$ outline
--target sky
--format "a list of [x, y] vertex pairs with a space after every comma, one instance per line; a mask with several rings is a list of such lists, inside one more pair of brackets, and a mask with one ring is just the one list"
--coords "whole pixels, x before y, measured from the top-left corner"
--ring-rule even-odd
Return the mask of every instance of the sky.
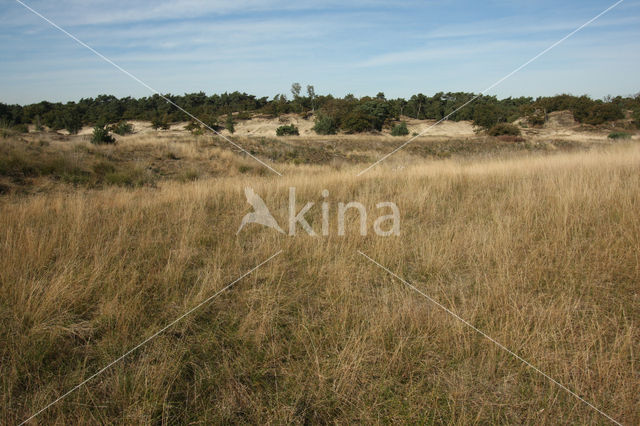
[[[183, 94], [203, 91], [208, 94], [238, 91], [269, 97], [289, 92], [292, 82], [314, 85], [317, 94], [372, 96], [382, 91], [390, 98], [450, 91], [481, 92], [613, 4], [615, 0], [513, 1], [424, 0], [399, 2], [371, 0], [339, 1], [171, 0], [138, 1], [130, 0], [21, 0], [161, 93]], [[67, 102], [104, 94], [139, 97], [153, 93], [13, 0], [0, 1], [0, 102], [26, 104], [43, 100]], [[607, 95], [631, 95], [640, 92], [640, 0], [627, 0], [485, 94], [502, 98], [512, 96], [547, 96], [563, 93], [601, 98]]]

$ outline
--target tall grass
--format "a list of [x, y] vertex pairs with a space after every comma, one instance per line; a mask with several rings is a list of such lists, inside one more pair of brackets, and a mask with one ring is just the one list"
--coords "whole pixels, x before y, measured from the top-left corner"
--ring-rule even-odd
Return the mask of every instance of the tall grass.
[[[4, 198], [0, 204], [0, 384], [0, 424], [20, 422], [165, 325], [282, 248], [281, 255], [38, 417], [42, 424], [105, 423], [279, 423], [284, 422], [601, 424], [606, 419], [469, 329], [357, 254], [363, 251], [624, 424], [640, 423], [640, 380], [638, 373], [640, 250], [640, 148], [630, 147], [611, 151], [509, 159], [421, 162], [400, 171], [382, 167], [357, 178], [359, 167], [289, 166], [283, 178], [264, 176], [203, 179], [193, 182], [161, 182], [157, 188], [85, 190]], [[287, 217], [288, 186], [296, 186], [299, 203], [323, 201], [321, 191], [328, 188], [332, 211], [332, 235], [312, 238], [300, 230], [294, 239], [252, 224], [235, 236], [241, 218], [248, 210], [242, 189], [247, 185], [260, 194], [282, 225]], [[377, 201], [396, 201], [402, 214], [400, 238], [360, 237], [355, 216], [347, 226], [347, 237], [336, 236], [335, 203], [356, 200], [367, 206], [371, 230]], [[317, 205], [307, 217], [312, 226], [319, 227], [321, 211]]]

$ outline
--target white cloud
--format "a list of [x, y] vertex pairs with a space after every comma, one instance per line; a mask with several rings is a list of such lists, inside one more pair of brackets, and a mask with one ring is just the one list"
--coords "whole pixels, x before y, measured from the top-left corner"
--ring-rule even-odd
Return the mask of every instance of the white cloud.
[[[573, 15], [568, 19], [554, 22], [546, 21], [531, 22], [525, 17], [508, 17], [486, 21], [452, 25], [444, 25], [433, 31], [427, 33], [423, 37], [427, 39], [460, 38], [468, 37], [471, 38], [485, 36], [499, 36], [503, 38], [506, 36], [539, 34], [544, 33], [564, 32], [569, 33], [584, 23], [588, 18], [581, 20], [577, 20]], [[629, 25], [636, 25], [640, 23], [640, 17], [630, 16], [625, 17], [605, 18], [604, 17], [590, 24], [587, 28], [597, 28], [620, 27]]]
[[[263, 1], [255, 0], [178, 0], [142, 1], [134, 2], [127, 0], [59, 0], [54, 2], [47, 0], [23, 0], [26, 4], [60, 25], [105, 25], [161, 20], [190, 19], [213, 15], [224, 16], [239, 14], [245, 15], [258, 12], [299, 11], [342, 10], [350, 8], [383, 6], [389, 3], [379, 0], [358, 0], [347, 3], [336, 0], [315, 1], [307, 0], [290, 1], [278, 0]], [[5, 5], [4, 18], [0, 18], [0, 23], [4, 25], [17, 25], [33, 23], [35, 17], [29, 17], [30, 13], [16, 2], [12, 5]]]

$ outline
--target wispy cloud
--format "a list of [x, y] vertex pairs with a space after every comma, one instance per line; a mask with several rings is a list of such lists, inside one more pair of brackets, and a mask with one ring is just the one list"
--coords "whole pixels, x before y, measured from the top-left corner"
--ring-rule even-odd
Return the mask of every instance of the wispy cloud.
[[[553, 22], [522, 23], [520, 17], [512, 16], [478, 22], [452, 25], [444, 25], [421, 36], [421, 38], [428, 39], [471, 38], [491, 36], [498, 36], [501, 38], [517, 35], [531, 35], [546, 34], [558, 32], [568, 32], [573, 30], [584, 22], [573, 17]], [[640, 17], [636, 16], [629, 16], [625, 17], [617, 17], [614, 19], [603, 18], [591, 24], [589, 28], [613, 28], [640, 24]]]
[[[131, 2], [127, 0], [95, 0], [91, 1], [75, 0], [61, 0], [53, 2], [46, 0], [26, 0], [28, 4], [62, 25], [109, 25], [166, 20], [178, 20], [200, 18], [208, 16], [215, 17], [287, 12], [339, 10], [350, 10], [360, 8], [372, 8], [389, 5], [384, 0], [357, 0], [348, 2], [333, 0], [322, 1], [300, 0], [294, 2], [281, 0], [168, 0]], [[37, 21], [26, 15], [19, 5], [9, 1], [3, 7], [4, 18], [0, 18], [0, 24], [9, 25], [31, 23]]]
[[[534, 5], [522, 2], [459, 0], [390, 2], [377, 0], [329, 1], [185, 0], [163, 1], [97, 0], [25, 0], [33, 7], [124, 67], [147, 79], [164, 92], [245, 90], [264, 96], [286, 91], [293, 80], [311, 83], [318, 89], [338, 95], [351, 92], [360, 95], [382, 92], [402, 96], [425, 90], [476, 90], [497, 74], [518, 65], [605, 7], [599, 0], [568, 0], [560, 4], [553, 0], [541, 0]], [[26, 102], [45, 98], [67, 100], [106, 92], [139, 96], [147, 94], [145, 90], [125, 82], [93, 55], [13, 1], [0, 2], [0, 101]], [[529, 75], [540, 80], [504, 87], [504, 94], [552, 94], [563, 85], [585, 84], [578, 92], [597, 94], [638, 91], [638, 82], [625, 70], [640, 66], [640, 18], [640, 7], [627, 2], [625, 7], [610, 14], [532, 68]], [[557, 70], [562, 79], [535, 77], [543, 70]], [[607, 79], [601, 79], [600, 61], [606, 61], [611, 69]], [[567, 77], [575, 64], [580, 64], [581, 79]]]

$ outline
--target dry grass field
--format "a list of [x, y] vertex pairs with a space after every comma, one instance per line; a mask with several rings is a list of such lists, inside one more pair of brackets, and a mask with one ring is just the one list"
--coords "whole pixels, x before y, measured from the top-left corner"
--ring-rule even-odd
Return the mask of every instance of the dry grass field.
[[[436, 155], [419, 143], [361, 177], [355, 175], [388, 146], [380, 140], [369, 149], [359, 140], [348, 151], [340, 140], [284, 143], [255, 139], [250, 147], [266, 159], [270, 151], [282, 178], [264, 171], [253, 161], [210, 143], [148, 139], [123, 141], [112, 147], [95, 147], [83, 141], [2, 141], [5, 195], [0, 195], [0, 424], [18, 424], [281, 249], [276, 257], [36, 417], [32, 424], [397, 423], [456, 424], [610, 424], [608, 419], [495, 345], [359, 254], [364, 252], [624, 425], [640, 424], [640, 146], [634, 143], [561, 150], [544, 145], [502, 150], [507, 142], [476, 141], [496, 148], [483, 153]], [[259, 193], [280, 223], [287, 223], [289, 186], [297, 187], [298, 203], [317, 202], [306, 218], [319, 229], [321, 190], [328, 189], [331, 212], [331, 235], [310, 237], [300, 229], [294, 238], [254, 224], [235, 235], [243, 215], [251, 210], [242, 192], [247, 185]], [[355, 215], [349, 217], [346, 236], [336, 235], [336, 203], [356, 200], [367, 206], [370, 230], [380, 201], [395, 201], [402, 215], [399, 237], [360, 236]], [[441, 149], [461, 144], [441, 142]]]

